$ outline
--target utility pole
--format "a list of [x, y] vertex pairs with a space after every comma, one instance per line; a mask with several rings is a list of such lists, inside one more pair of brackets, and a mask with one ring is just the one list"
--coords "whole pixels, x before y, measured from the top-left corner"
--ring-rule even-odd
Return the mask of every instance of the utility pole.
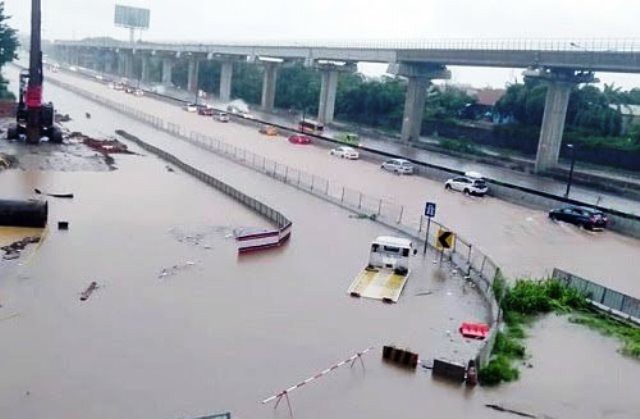
[[41, 0], [32, 0], [31, 21], [30, 55], [29, 60], [29, 78], [27, 88], [26, 100], [27, 110], [26, 133], [28, 143], [39, 143], [41, 136], [41, 115], [43, 78], [42, 69], [41, 32]]
[[567, 148], [569, 148], [571, 152], [571, 163], [570, 168], [565, 195], [565, 198], [569, 198], [569, 196], [572, 184], [574, 169], [576, 157], [575, 154], [575, 147], [573, 144], [569, 144], [568, 143]]

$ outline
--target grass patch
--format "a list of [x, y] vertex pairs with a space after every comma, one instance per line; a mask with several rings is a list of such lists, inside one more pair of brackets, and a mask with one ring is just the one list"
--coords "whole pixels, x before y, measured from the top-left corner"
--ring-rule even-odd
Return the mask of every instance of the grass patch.
[[522, 341], [526, 338], [525, 327], [533, 321], [537, 315], [549, 313], [571, 313], [570, 322], [584, 325], [605, 335], [615, 337], [622, 342], [621, 353], [625, 355], [640, 359], [640, 328], [591, 309], [585, 297], [577, 291], [556, 280], [542, 280], [520, 279], [512, 286], [508, 286], [503, 278], [497, 278], [493, 285], [493, 291], [502, 309], [504, 324], [503, 330], [497, 333], [490, 362], [479, 371], [480, 382], [484, 385], [496, 385], [502, 382], [509, 382], [518, 378], [518, 370], [515, 364], [527, 357], [526, 349]]
[[592, 312], [575, 314], [569, 318], [570, 322], [583, 325], [604, 335], [614, 337], [618, 339], [622, 342], [622, 347], [618, 350], [624, 355], [640, 359], [640, 329], [623, 321], [613, 318], [602, 313]]
[[456, 152], [468, 154], [478, 154], [478, 149], [475, 144], [467, 140], [461, 139], [440, 139], [439, 142], [439, 146], [443, 149]]

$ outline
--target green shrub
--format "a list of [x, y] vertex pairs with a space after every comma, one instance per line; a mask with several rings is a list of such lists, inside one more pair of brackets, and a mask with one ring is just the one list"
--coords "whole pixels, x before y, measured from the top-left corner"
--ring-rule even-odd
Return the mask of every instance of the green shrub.
[[467, 140], [457, 139], [441, 139], [439, 142], [440, 147], [446, 150], [463, 153], [470, 154], [474, 154], [478, 152], [477, 147], [472, 143]]
[[479, 380], [482, 385], [496, 385], [502, 382], [510, 382], [518, 379], [519, 375], [519, 371], [511, 365], [510, 359], [502, 355], [498, 355], [492, 359], [487, 365], [479, 370]]
[[501, 332], [497, 332], [496, 338], [493, 350], [494, 354], [502, 355], [510, 359], [515, 358], [522, 359], [525, 355], [525, 347], [517, 340], [520, 339], [515, 337], [509, 333], [505, 334]]

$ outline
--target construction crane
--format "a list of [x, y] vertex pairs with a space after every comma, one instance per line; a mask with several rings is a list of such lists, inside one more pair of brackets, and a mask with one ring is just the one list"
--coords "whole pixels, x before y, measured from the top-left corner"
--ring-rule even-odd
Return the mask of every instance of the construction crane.
[[41, 0], [32, 0], [29, 68], [20, 72], [19, 98], [16, 116], [16, 124], [8, 128], [7, 139], [25, 140], [28, 144], [38, 144], [44, 138], [53, 143], [62, 143], [62, 134], [60, 130], [54, 123], [54, 108], [52, 103], [43, 103], [42, 95], [43, 91], [43, 70], [41, 38]]

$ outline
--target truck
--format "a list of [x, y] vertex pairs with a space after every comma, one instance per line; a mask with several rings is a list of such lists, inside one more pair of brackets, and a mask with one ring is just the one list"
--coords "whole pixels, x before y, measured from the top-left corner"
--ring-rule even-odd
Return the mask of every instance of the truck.
[[383, 302], [394, 303], [398, 301], [410, 274], [410, 256], [415, 253], [412, 241], [408, 239], [388, 236], [379, 236], [371, 244], [368, 264], [356, 277], [348, 289], [348, 294], [353, 297], [362, 297], [382, 300]]

